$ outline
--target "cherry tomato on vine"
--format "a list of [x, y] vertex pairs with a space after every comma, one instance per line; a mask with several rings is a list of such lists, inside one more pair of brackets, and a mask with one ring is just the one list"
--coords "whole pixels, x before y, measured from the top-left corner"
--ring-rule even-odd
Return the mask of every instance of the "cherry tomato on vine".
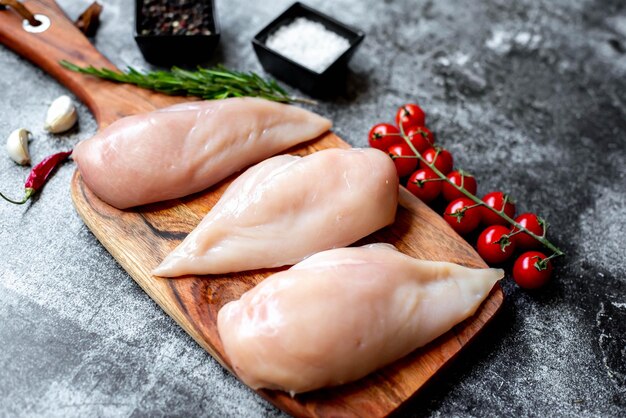
[[478, 238], [476, 248], [481, 257], [489, 264], [498, 264], [503, 262], [510, 258], [514, 252], [516, 247], [515, 242], [504, 237], [504, 242], [500, 242], [503, 238], [503, 236], [508, 234], [512, 231], [505, 226], [499, 225], [493, 225], [488, 227], [482, 232]]
[[[544, 221], [539, 219], [535, 214], [529, 213], [525, 213], [515, 218], [515, 221], [533, 233], [539, 236], [542, 236], [544, 231]], [[520, 232], [511, 237], [511, 240], [515, 242], [518, 248], [525, 249], [536, 248], [540, 243], [525, 232]], [[514, 232], [518, 230], [517, 228], [513, 228]]]
[[427, 168], [421, 168], [414, 172], [409, 178], [407, 184], [407, 189], [414, 195], [426, 203], [430, 202], [440, 195], [442, 187], [442, 180], [431, 170]]
[[[489, 193], [484, 196], [483, 200], [487, 206], [489, 206], [499, 211], [504, 207], [504, 213], [512, 219], [515, 215], [515, 205], [509, 196], [499, 191]], [[483, 223], [487, 225], [508, 225], [508, 222], [490, 209], [486, 207], [481, 207], [482, 217]], [[506, 204], [504, 203], [506, 198]]]
[[[417, 167], [418, 160], [413, 152], [410, 148], [407, 143], [401, 143], [389, 147], [388, 152], [394, 163], [399, 177], [403, 177], [408, 175], [412, 173]], [[405, 157], [410, 156], [414, 158], [396, 158], [399, 157]]]
[[432, 132], [427, 128], [422, 126], [417, 126], [419, 127], [414, 127], [405, 132], [405, 134], [410, 140], [413, 145], [420, 153], [429, 148], [433, 146], [434, 142], [434, 136]]
[[547, 258], [543, 253], [536, 251], [529, 251], [522, 254], [515, 262], [513, 268], [513, 277], [516, 283], [521, 287], [527, 289], [535, 289], [544, 285], [550, 278], [553, 269], [551, 261], [541, 262]]
[[410, 128], [420, 126], [425, 126], [425, 114], [419, 105], [415, 104], [404, 104], [398, 108], [396, 115], [396, 124], [400, 129], [401, 125], [406, 134]]
[[369, 132], [368, 139], [369, 144], [372, 148], [376, 148], [385, 152], [386, 152], [390, 146], [403, 142], [403, 140], [397, 127], [387, 123], [380, 123], [373, 126]]
[[[453, 165], [453, 159], [452, 154], [448, 151], [440, 147], [435, 146], [431, 148], [426, 149], [422, 154], [423, 158], [427, 161], [432, 164], [434, 162], [435, 167], [444, 174], [446, 175], [452, 171]], [[429, 168], [429, 167], [421, 161], [421, 166], [424, 168]]]
[[475, 207], [476, 204], [468, 198], [463, 197], [452, 201], [447, 207], [444, 213], [444, 218], [453, 229], [460, 234], [465, 234], [470, 232], [477, 227], [481, 220], [479, 207]]
[[[470, 193], [475, 195], [477, 191], [477, 183], [475, 177], [461, 170], [457, 170], [459, 171], [454, 171], [448, 174], [447, 178], [455, 184], [460, 187], [462, 187]], [[444, 198], [448, 201], [451, 201], [464, 196], [464, 195], [450, 184], [448, 182], [444, 182], [442, 190]]]

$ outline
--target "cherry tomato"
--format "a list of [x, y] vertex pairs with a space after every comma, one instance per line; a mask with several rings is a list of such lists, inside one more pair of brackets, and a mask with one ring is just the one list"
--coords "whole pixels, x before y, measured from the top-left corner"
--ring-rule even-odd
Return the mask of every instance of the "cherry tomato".
[[390, 146], [403, 142], [403, 140], [397, 127], [387, 123], [379, 123], [371, 128], [368, 138], [369, 144], [372, 148], [376, 148], [385, 152], [386, 152]]
[[[470, 193], [475, 195], [477, 191], [477, 183], [475, 177], [469, 174], [462, 171], [454, 171], [447, 175], [447, 178], [455, 184], [460, 187], [462, 187]], [[464, 196], [463, 194], [447, 182], [444, 182], [442, 190], [444, 198], [448, 201], [451, 201]]]
[[512, 231], [505, 226], [499, 225], [493, 225], [488, 227], [482, 232], [478, 238], [476, 247], [481, 257], [489, 264], [498, 264], [507, 260], [514, 253], [516, 246], [514, 241], [506, 239], [504, 243], [499, 242], [503, 236], [508, 234]]
[[[440, 147], [435, 146], [431, 148], [426, 149], [422, 154], [423, 158], [427, 161], [432, 164], [434, 162], [435, 167], [444, 174], [446, 175], [452, 171], [453, 165], [453, 159], [452, 154], [448, 151]], [[430, 168], [422, 162], [421, 165], [424, 168]]]
[[[511, 198], [501, 192], [490, 192], [482, 198], [486, 205], [491, 207], [499, 211], [504, 207], [504, 213], [512, 219], [515, 215], [515, 205]], [[508, 222], [497, 214], [485, 207], [481, 207], [482, 217], [483, 223], [487, 225], [508, 225]], [[506, 198], [506, 206], [504, 203]]]
[[543, 286], [549, 279], [553, 269], [551, 262], [548, 259], [547, 263], [541, 263], [540, 261], [547, 258], [543, 253], [536, 251], [529, 251], [522, 254], [515, 262], [513, 268], [513, 277], [515, 281], [520, 287], [528, 289], [533, 289]]
[[407, 131], [405, 133], [409, 138], [414, 147], [421, 153], [425, 150], [433, 146], [434, 142], [434, 135], [430, 130], [422, 126], [411, 128]]
[[[444, 213], [444, 218], [457, 233], [464, 234], [469, 233], [477, 227], [481, 220], [480, 215], [479, 207], [472, 207], [476, 204], [470, 199], [464, 197], [452, 201], [447, 207]], [[456, 216], [452, 216], [455, 214], [460, 214]]]
[[[413, 172], [417, 167], [418, 160], [413, 152], [410, 148], [407, 143], [401, 143], [389, 147], [388, 152], [394, 163], [396, 167], [399, 177], [403, 177]], [[396, 158], [399, 157], [404, 157], [407, 156], [412, 156], [416, 158]]]
[[[535, 214], [529, 213], [525, 213], [516, 217], [515, 221], [523, 226], [538, 236], [542, 236], [544, 231], [543, 220], [540, 220]], [[518, 248], [525, 249], [536, 248], [540, 243], [525, 232], [521, 232], [512, 236], [511, 238], [516, 244]], [[517, 228], [513, 228], [514, 232], [518, 230]]]
[[[442, 187], [442, 181], [433, 171], [427, 168], [421, 168], [413, 173], [408, 180], [407, 185], [407, 189], [414, 195], [426, 203], [430, 202], [440, 195]], [[428, 181], [421, 182], [424, 180], [432, 180]]]
[[415, 104], [406, 104], [399, 107], [396, 114], [396, 124], [400, 129], [401, 125], [406, 134], [410, 128], [420, 126], [425, 126], [425, 114], [419, 105]]

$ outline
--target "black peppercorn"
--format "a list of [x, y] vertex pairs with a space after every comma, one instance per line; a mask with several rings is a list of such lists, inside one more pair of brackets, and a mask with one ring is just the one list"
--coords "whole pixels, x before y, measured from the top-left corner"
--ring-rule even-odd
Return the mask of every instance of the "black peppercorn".
[[198, 35], [211, 35], [212, 9], [211, 2], [204, 0], [144, 0], [141, 8], [140, 33], [143, 35], [185, 35], [189, 36]]

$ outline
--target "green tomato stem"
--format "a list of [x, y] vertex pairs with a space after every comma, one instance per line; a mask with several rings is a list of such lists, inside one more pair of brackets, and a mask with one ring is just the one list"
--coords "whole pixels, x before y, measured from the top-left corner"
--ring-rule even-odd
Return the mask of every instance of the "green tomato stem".
[[[418, 159], [430, 168], [435, 174], [448, 183], [471, 200], [476, 203], [476, 206], [483, 206], [495, 213], [519, 230], [524, 232], [552, 251], [552, 255], [551, 255], [545, 259], [547, 260], [565, 255], [563, 251], [562, 251], [548, 240], [545, 236], [545, 228], [542, 236], [539, 236], [534, 233], [508, 216], [504, 211], [504, 204], [502, 210], [498, 210], [486, 204], [479, 198], [468, 191], [464, 188], [457, 185], [453, 182], [435, 166], [436, 158], [433, 161], [433, 163], [428, 162], [414, 146], [406, 135], [401, 124], [400, 127], [401, 136]], [[437, 150], [436, 157], [439, 155], [439, 150]]]

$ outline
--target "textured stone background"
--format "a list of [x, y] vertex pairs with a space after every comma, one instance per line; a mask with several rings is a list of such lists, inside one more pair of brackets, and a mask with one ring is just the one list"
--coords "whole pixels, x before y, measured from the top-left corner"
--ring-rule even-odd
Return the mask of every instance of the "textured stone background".
[[[367, 128], [375, 122], [391, 119], [395, 107], [406, 101], [419, 101], [429, 114], [429, 125], [438, 133], [439, 141], [453, 152], [459, 165], [472, 171], [479, 179], [481, 193], [501, 187], [517, 198], [520, 210], [536, 210], [552, 223], [551, 237], [569, 253], [559, 264], [554, 280], [539, 293], [522, 292], [508, 279], [503, 283], [507, 298], [502, 314], [468, 350], [403, 412], [410, 416], [492, 416], [497, 415], [626, 416], [626, 222], [626, 4], [623, 0], [447, 1], [308, 0], [310, 4], [364, 30], [368, 36], [352, 63], [353, 72], [347, 95], [321, 104], [315, 110], [334, 119], [337, 133], [354, 145], [365, 145]], [[0, 203], [0, 416], [158, 416], [162, 415], [277, 416], [281, 414], [229, 375], [148, 298], [87, 230], [73, 209], [68, 190], [73, 164], [65, 165], [31, 206], [16, 207]], [[80, 128], [69, 135], [49, 136], [41, 128], [48, 102], [66, 91], [57, 83], [4, 47], [0, 47], [0, 139], [17, 127], [27, 127], [35, 134], [31, 146], [34, 161], [91, 136], [97, 127], [85, 107], [80, 107]], [[253, 35], [292, 1], [251, 2], [217, 0], [223, 30], [221, 46], [214, 60], [239, 69], [261, 70], [249, 43]], [[105, 8], [96, 46], [116, 64], [147, 68], [132, 39], [132, 1], [103, 0]], [[15, 166], [8, 158], [0, 158], [0, 189], [17, 196], [28, 169]], [[59, 1], [73, 18], [88, 4], [87, 0]]]

